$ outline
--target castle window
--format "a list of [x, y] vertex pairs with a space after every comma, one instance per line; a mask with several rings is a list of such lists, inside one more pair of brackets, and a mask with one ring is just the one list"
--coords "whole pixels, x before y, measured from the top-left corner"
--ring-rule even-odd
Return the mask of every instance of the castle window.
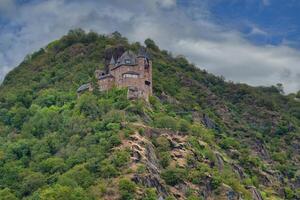
[[130, 59], [125, 59], [125, 64], [131, 64], [131, 63]]
[[145, 57], [144, 62], [145, 69], [149, 69], [149, 60], [146, 58]]
[[126, 73], [128, 74], [123, 74], [123, 78], [138, 78], [138, 74], [130, 74]]
[[150, 86], [151, 84], [151, 82], [149, 81], [145, 81], [145, 85]]

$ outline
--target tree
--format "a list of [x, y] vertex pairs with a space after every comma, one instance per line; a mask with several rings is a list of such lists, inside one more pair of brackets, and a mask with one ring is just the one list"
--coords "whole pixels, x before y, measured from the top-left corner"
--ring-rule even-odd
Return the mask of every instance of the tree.
[[85, 191], [80, 187], [74, 187], [64, 186], [56, 184], [56, 185], [53, 186], [45, 189], [40, 192], [39, 197], [40, 200], [89, 200], [88, 196], [87, 196]]
[[22, 182], [21, 190], [23, 195], [26, 196], [27, 196], [32, 193], [36, 190], [46, 184], [46, 180], [44, 176], [44, 175], [38, 172], [28, 172], [30, 173], [26, 175]]
[[77, 107], [80, 112], [81, 113], [93, 119], [94, 119], [98, 116], [99, 112], [99, 108], [97, 102], [97, 98], [93, 95], [90, 93], [86, 93], [82, 95], [81, 95], [79, 99], [78, 100]]
[[155, 51], [159, 50], [159, 48], [158, 47], [152, 39], [149, 38], [144, 41], [144, 42], [147, 48], [151, 49]]
[[39, 166], [40, 170], [45, 173], [52, 173], [50, 174], [57, 172], [63, 172], [66, 167], [66, 166], [63, 159], [58, 157], [51, 157], [41, 162]]
[[72, 179], [80, 186], [84, 188], [88, 187], [92, 182], [93, 180], [93, 178], [90, 172], [86, 169], [84, 165], [77, 165], [62, 175], [61, 178], [67, 177], [66, 178]]
[[299, 90], [296, 95], [296, 97], [300, 99], [300, 90]]
[[284, 94], [284, 88], [282, 83], [277, 83], [276, 86], [277, 89], [280, 94]]
[[5, 188], [1, 190], [0, 191], [0, 200], [18, 200], [17, 198], [12, 192], [9, 188]]

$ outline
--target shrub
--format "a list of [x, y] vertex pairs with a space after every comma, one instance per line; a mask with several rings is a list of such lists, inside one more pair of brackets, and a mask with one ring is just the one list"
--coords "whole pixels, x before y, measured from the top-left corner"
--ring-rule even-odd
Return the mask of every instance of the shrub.
[[167, 128], [172, 130], [176, 130], [177, 128], [177, 122], [173, 117], [167, 116], [161, 116], [163, 117], [158, 117], [155, 119], [154, 120], [154, 125], [158, 128]]
[[63, 159], [58, 157], [50, 157], [52, 158], [48, 158], [48, 159], [41, 162], [39, 167], [42, 172], [50, 173], [61, 172], [65, 169], [66, 166]]
[[82, 188], [78, 187], [73, 187], [57, 185], [55, 185], [53, 186], [45, 189], [41, 191], [38, 199], [43, 200], [83, 200], [87, 200], [89, 199], [85, 192]]
[[101, 171], [100, 175], [105, 178], [107, 178], [114, 177], [118, 175], [118, 172], [115, 166], [108, 162], [110, 161], [106, 160], [103, 160], [105, 161], [101, 162], [100, 169], [100, 173]]
[[120, 130], [120, 124], [118, 123], [108, 123], [106, 126], [107, 130], [111, 130], [116, 132]]
[[169, 164], [171, 160], [171, 156], [169, 152], [159, 152], [159, 162], [163, 168], [167, 168], [165, 167], [169, 166]]
[[239, 142], [236, 140], [232, 138], [228, 137], [226, 138], [221, 140], [220, 145], [223, 149], [235, 148], [238, 149], [239, 147]]
[[6, 188], [5, 188], [1, 190], [0, 191], [0, 200], [18, 200], [18, 198], [12, 193], [10, 189]]
[[99, 108], [97, 102], [97, 98], [93, 95], [90, 93], [86, 93], [84, 94], [79, 97], [77, 105], [79, 112], [89, 117], [94, 119], [98, 116], [99, 112]]
[[145, 195], [143, 199], [144, 200], [156, 200], [158, 199], [155, 188], [147, 188], [145, 191]]
[[189, 122], [183, 119], [180, 119], [178, 123], [178, 128], [177, 129], [182, 132], [188, 132], [190, 128], [190, 126]]
[[287, 187], [284, 188], [285, 197], [288, 199], [293, 199], [295, 195], [293, 190], [291, 188]]
[[123, 200], [129, 200], [134, 199], [134, 194], [136, 190], [136, 184], [130, 180], [126, 179], [121, 179], [119, 182], [119, 187], [121, 198]]
[[113, 154], [112, 159], [112, 163], [117, 167], [121, 167], [125, 165], [129, 161], [130, 157], [130, 153], [126, 150], [121, 150], [117, 151]]
[[158, 151], [166, 151], [170, 150], [170, 146], [171, 146], [169, 141], [166, 137], [162, 136], [159, 136], [154, 142], [156, 147], [158, 148]]
[[161, 175], [164, 180], [165, 180], [168, 185], [174, 186], [179, 183], [183, 181], [184, 180], [185, 172], [183, 169], [177, 168], [168, 168], [162, 172]]

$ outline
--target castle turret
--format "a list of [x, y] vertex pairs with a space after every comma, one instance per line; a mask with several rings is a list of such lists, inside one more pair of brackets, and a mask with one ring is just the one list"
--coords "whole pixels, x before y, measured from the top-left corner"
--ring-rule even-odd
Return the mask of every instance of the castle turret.
[[111, 69], [115, 66], [116, 63], [114, 58], [112, 55], [109, 65], [109, 72], [110, 70]]

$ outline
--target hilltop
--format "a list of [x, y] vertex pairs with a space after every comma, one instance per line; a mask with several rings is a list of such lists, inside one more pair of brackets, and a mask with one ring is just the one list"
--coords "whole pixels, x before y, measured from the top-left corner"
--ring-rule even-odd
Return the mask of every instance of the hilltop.
[[139, 43], [130, 43], [118, 33], [107, 36], [92, 32], [86, 33], [81, 30], [71, 30], [68, 34], [30, 55], [17, 67], [8, 74], [0, 88], [0, 200], [28, 199], [33, 200], [129, 199], [240, 199], [300, 199], [300, 147], [300, 101], [296, 94], [283, 95], [281, 87], [252, 87], [248, 85], [229, 82], [195, 66], [182, 57], [175, 57], [169, 52], [160, 49], [153, 40], [147, 39], [144, 44], [152, 60], [153, 72], [153, 94], [146, 103], [142, 100], [129, 101], [125, 90], [115, 88], [106, 92], [93, 91], [84, 93], [77, 98], [76, 89], [87, 81], [95, 84], [94, 70], [104, 68], [113, 53], [121, 49], [129, 50], [136, 53], [143, 45]]

